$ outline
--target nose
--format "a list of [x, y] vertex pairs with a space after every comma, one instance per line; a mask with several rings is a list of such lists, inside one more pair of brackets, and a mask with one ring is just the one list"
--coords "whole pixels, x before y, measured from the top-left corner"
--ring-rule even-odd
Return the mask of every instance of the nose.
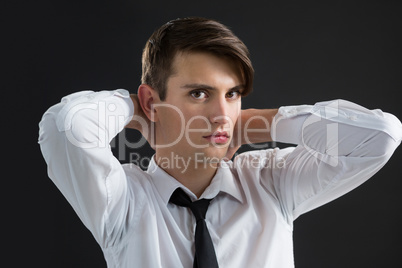
[[209, 119], [211, 123], [216, 124], [223, 125], [228, 123], [229, 121], [228, 111], [229, 109], [229, 105], [225, 97], [219, 97], [221, 98], [216, 98], [216, 99], [212, 104], [210, 108], [210, 114]]

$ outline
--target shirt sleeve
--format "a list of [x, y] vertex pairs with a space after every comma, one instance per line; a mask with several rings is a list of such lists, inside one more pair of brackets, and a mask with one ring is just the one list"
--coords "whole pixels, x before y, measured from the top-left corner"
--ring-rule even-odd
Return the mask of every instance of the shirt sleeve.
[[51, 179], [66, 198], [87, 228], [91, 231], [98, 243], [103, 247], [113, 244], [121, 232], [128, 215], [128, 208], [133, 201], [127, 189], [127, 182], [125, 173], [119, 161], [113, 156], [109, 144], [113, 137], [119, 133], [132, 118], [134, 110], [128, 91], [120, 89], [113, 91], [102, 91], [98, 92], [84, 91], [72, 94], [65, 97], [57, 104], [48, 109], [43, 116], [39, 126], [39, 144], [44, 158], [48, 166], [48, 174]]
[[261, 171], [262, 184], [273, 188], [285, 213], [293, 220], [302, 214], [335, 199], [357, 187], [368, 179], [384, 166], [400, 143], [402, 136], [402, 124], [394, 115], [377, 110], [370, 110], [356, 104], [343, 100], [330, 101], [317, 103], [313, 106], [306, 105], [281, 107], [274, 119], [271, 132], [274, 141], [297, 144], [297, 147], [274, 151], [274, 157], [281, 165]]

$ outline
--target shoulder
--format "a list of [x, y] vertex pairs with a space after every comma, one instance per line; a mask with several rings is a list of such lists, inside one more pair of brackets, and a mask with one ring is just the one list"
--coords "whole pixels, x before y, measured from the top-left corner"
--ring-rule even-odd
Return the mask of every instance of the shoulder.
[[138, 166], [132, 163], [128, 163], [126, 164], [122, 164], [123, 169], [126, 175], [127, 181], [130, 186], [136, 188], [140, 187], [144, 189], [151, 187], [151, 175], [145, 171], [143, 170]]

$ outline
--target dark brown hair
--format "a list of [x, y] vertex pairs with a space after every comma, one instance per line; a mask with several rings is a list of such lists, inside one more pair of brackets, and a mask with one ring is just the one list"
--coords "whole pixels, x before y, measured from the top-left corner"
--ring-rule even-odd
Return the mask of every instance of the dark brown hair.
[[161, 100], [164, 100], [166, 96], [166, 84], [169, 77], [172, 73], [172, 63], [177, 52], [209, 52], [215, 55], [226, 57], [232, 60], [241, 67], [245, 88], [241, 95], [245, 96], [252, 91], [254, 72], [247, 47], [233, 32], [224, 25], [214, 20], [197, 17], [186, 18], [173, 20], [165, 24], [155, 31], [148, 40], [145, 46], [142, 57], [142, 72], [141, 83], [149, 85], [157, 91]]

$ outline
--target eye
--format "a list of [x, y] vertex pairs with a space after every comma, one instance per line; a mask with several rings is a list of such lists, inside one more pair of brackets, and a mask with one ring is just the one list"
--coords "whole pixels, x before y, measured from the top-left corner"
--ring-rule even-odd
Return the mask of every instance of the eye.
[[228, 91], [230, 92], [226, 93], [226, 97], [230, 99], [234, 100], [239, 98], [241, 94], [239, 91]]
[[191, 94], [189, 95], [198, 100], [203, 99], [208, 97], [205, 91], [201, 90], [194, 90], [192, 91], [188, 94]]

